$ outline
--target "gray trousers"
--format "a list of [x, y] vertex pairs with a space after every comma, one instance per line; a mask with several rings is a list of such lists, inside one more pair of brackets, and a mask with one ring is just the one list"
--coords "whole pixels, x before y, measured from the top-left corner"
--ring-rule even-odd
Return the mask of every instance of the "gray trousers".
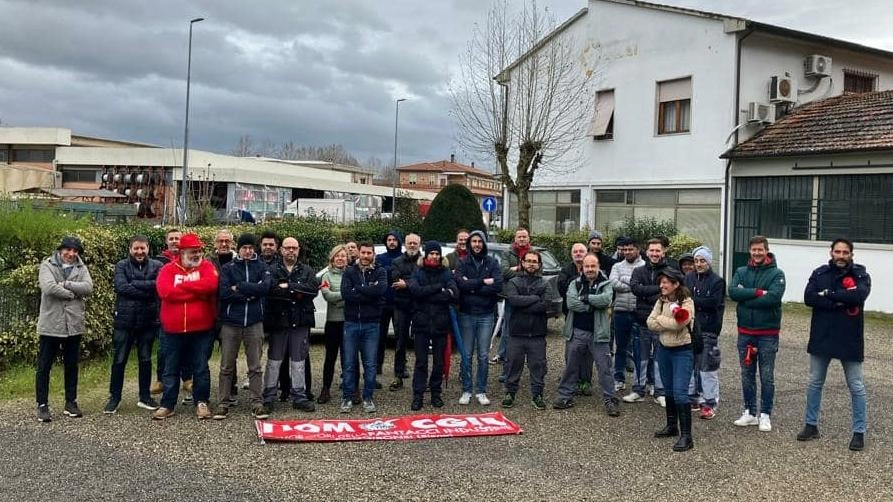
[[309, 327], [296, 327], [270, 333], [266, 370], [264, 375], [263, 398], [266, 403], [272, 403], [276, 400], [282, 364], [287, 355], [289, 361], [289, 373], [291, 377], [290, 397], [294, 403], [307, 401], [305, 370], [305, 362], [309, 353]]
[[236, 364], [240, 346], [244, 344], [248, 369], [249, 391], [249, 400], [252, 405], [262, 404], [262, 380], [261, 357], [263, 342], [263, 326], [262, 321], [243, 328], [225, 324], [221, 326], [220, 334], [221, 360], [218, 387], [218, 397], [219, 403], [227, 403], [230, 398], [234, 381]]
[[593, 359], [597, 369], [598, 381], [605, 401], [614, 398], [613, 363], [609, 342], [593, 343], [593, 333], [574, 328], [571, 339], [567, 341], [566, 350], [566, 366], [559, 383], [558, 394], [561, 399], [572, 399], [582, 377], [583, 367], [588, 365], [590, 374]]
[[521, 375], [526, 360], [530, 375], [531, 396], [542, 396], [544, 388], [544, 380], [547, 372], [546, 349], [546, 341], [545, 336], [530, 337], [524, 336], [510, 336], [508, 340], [506, 361], [507, 375], [505, 386], [507, 392], [512, 393], [517, 392]]

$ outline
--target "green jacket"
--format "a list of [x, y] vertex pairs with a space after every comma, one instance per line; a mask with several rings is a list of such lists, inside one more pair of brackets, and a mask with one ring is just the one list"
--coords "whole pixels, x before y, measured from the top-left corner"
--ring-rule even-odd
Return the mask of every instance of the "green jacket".
[[610, 343], [611, 331], [611, 322], [609, 310], [613, 302], [613, 284], [600, 270], [601, 281], [586, 296], [586, 304], [580, 296], [583, 289], [583, 278], [579, 276], [569, 284], [566, 298], [568, 309], [563, 334], [566, 339], [570, 340], [572, 336], [575, 312], [581, 312], [592, 311], [594, 323], [592, 330], [594, 343]]
[[[739, 334], [748, 335], [777, 335], [780, 329], [782, 314], [782, 299], [785, 289], [785, 277], [783, 271], [777, 268], [775, 254], [769, 253], [766, 260], [761, 264], [757, 265], [752, 263], [738, 268], [728, 286], [729, 297], [737, 303], [737, 320]], [[766, 293], [759, 295], [760, 289]]]
[[321, 278], [320, 282], [324, 283], [328, 282], [328, 287], [321, 287], [322, 294], [327, 303], [326, 321], [337, 322], [344, 321], [344, 301], [341, 294], [341, 284], [343, 276], [343, 270], [334, 267], [330, 267]]

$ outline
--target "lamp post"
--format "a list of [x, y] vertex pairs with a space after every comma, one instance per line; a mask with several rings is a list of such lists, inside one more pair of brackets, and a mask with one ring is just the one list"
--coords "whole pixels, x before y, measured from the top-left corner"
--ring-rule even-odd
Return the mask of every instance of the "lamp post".
[[399, 106], [400, 102], [404, 101], [408, 98], [401, 98], [396, 100], [395, 107], [395, 121], [394, 144], [394, 164], [393, 182], [392, 205], [392, 217], [396, 217], [396, 192], [398, 176], [397, 165], [398, 132], [399, 110]]
[[181, 186], [182, 191], [180, 199], [181, 213], [180, 223], [185, 225], [187, 218], [187, 198], [189, 186], [188, 177], [188, 169], [189, 107], [190, 93], [191, 71], [191, 63], [192, 41], [193, 25], [204, 20], [204, 18], [195, 18], [190, 21], [189, 27], [188, 56], [187, 72], [185, 117], [183, 152], [182, 181]]

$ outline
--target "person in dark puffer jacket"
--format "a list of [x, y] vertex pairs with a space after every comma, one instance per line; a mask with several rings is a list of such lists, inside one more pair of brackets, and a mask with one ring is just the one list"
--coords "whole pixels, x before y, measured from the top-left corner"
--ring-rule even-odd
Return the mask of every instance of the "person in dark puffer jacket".
[[653, 238], [647, 241], [645, 250], [647, 258], [644, 265], [633, 270], [630, 281], [630, 288], [636, 299], [636, 329], [634, 329], [634, 337], [638, 334], [638, 339], [633, 341], [634, 358], [637, 364], [631, 393], [623, 397], [624, 402], [639, 402], [644, 399], [647, 376], [653, 375], [653, 392], [656, 402], [665, 407], [664, 387], [658, 363], [655, 356], [659, 343], [659, 335], [647, 328], [647, 319], [660, 296], [659, 279], [660, 273], [669, 266], [666, 257], [666, 248], [661, 238]]
[[691, 291], [696, 311], [696, 322], [701, 327], [704, 343], [703, 351], [699, 354], [695, 354], [694, 373], [689, 392], [692, 408], [698, 410], [702, 419], [712, 419], [715, 415], [715, 409], [718, 403], [720, 384], [719, 376], [720, 356], [718, 341], [724, 316], [726, 284], [723, 278], [712, 270], [712, 251], [704, 245], [692, 250], [694, 271], [685, 275], [685, 285]]
[[391, 287], [394, 291], [394, 328], [397, 341], [394, 364], [394, 379], [389, 386], [389, 390], [396, 391], [403, 388], [403, 379], [408, 377], [406, 370], [406, 352], [410, 342], [410, 328], [413, 311], [414, 301], [408, 288], [408, 284], [416, 270], [419, 257], [420, 236], [411, 232], [406, 237], [404, 243], [406, 250], [396, 259], [392, 263], [390, 276], [391, 280]]

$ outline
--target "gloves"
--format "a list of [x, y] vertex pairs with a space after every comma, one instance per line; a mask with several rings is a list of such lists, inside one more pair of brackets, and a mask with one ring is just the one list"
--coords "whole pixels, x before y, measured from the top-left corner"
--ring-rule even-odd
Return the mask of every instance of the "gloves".
[[842, 283], [843, 286], [846, 290], [851, 291], [856, 290], [857, 288], [855, 281], [852, 276], [847, 276], [843, 278]]
[[328, 280], [324, 280], [320, 285], [320, 289], [329, 288], [330, 288], [330, 284]]
[[744, 361], [743, 361], [745, 366], [750, 366], [754, 361], [756, 355], [758, 351], [757, 347], [749, 343], [746, 348], [746, 351]]
[[755, 293], [756, 295], [756, 297], [760, 297], [764, 296], [767, 292], [766, 290], [761, 289], [757, 289]]
[[673, 316], [675, 320], [678, 324], [683, 324], [687, 323], [690, 318], [690, 312], [679, 305], [675, 303], [671, 303], [671, 311]]

